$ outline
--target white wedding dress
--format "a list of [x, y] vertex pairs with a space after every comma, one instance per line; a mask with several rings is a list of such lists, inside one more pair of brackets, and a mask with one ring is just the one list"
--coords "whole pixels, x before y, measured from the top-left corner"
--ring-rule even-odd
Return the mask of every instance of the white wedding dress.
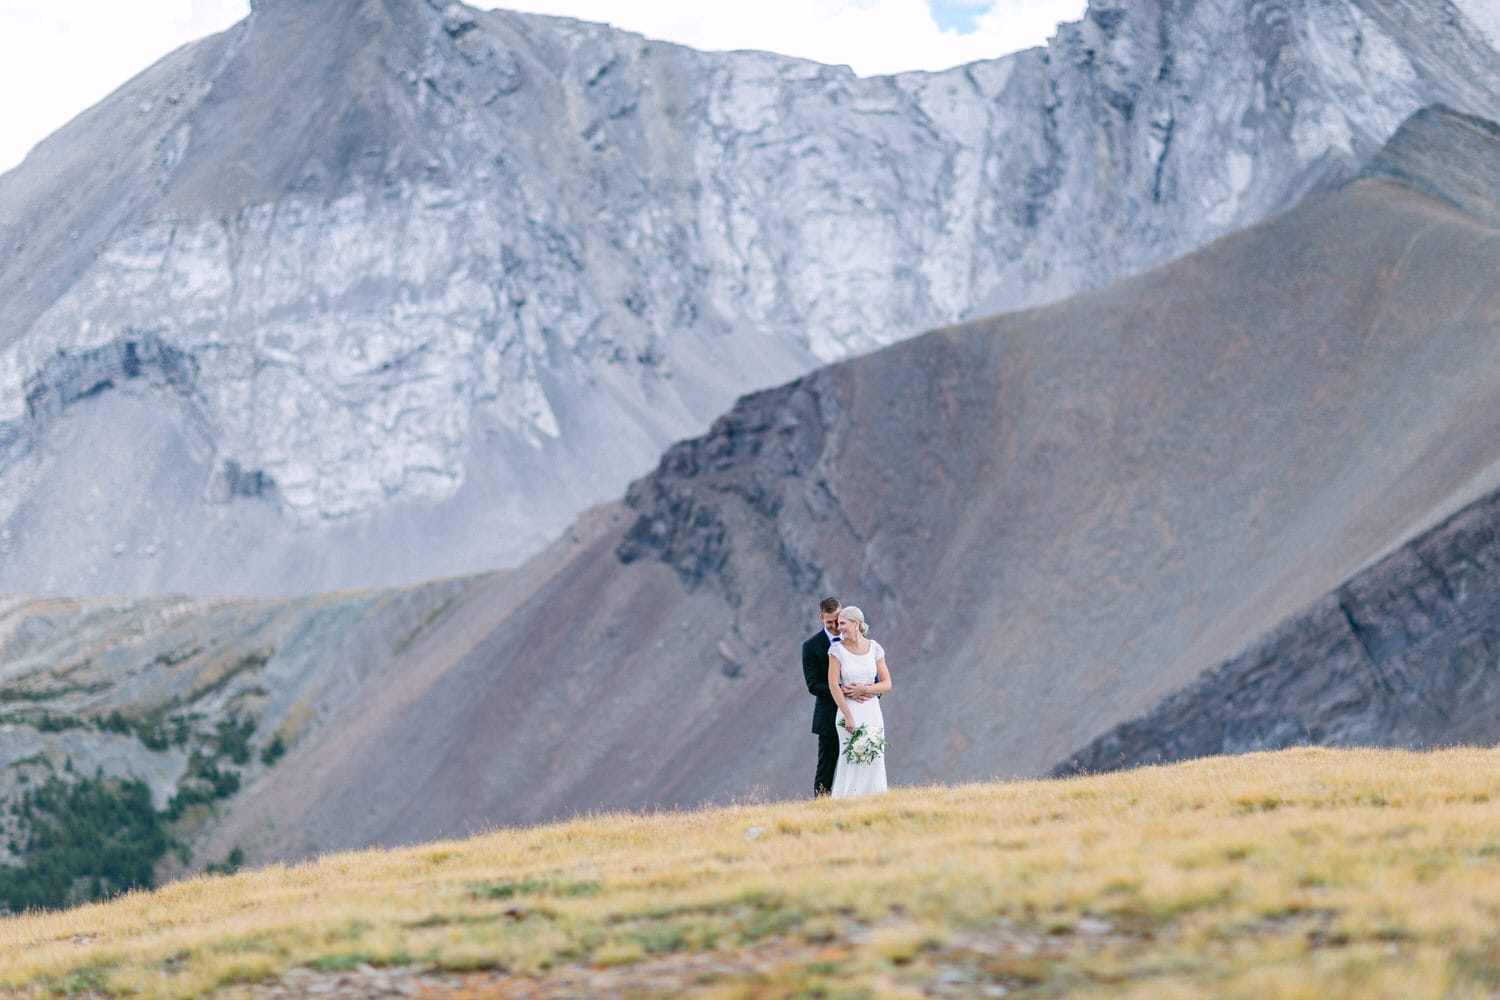
[[[842, 726], [837, 726], [840, 748], [831, 794], [833, 798], [857, 796], [885, 791], [887, 787], [885, 755], [870, 764], [851, 764], [843, 754], [851, 734]], [[872, 639], [865, 654], [855, 654], [839, 643], [830, 645], [830, 654], [839, 660], [840, 667], [840, 683], [874, 684], [877, 679], [877, 661], [884, 658], [883, 648]], [[857, 725], [865, 725], [884, 734], [884, 722], [880, 698], [873, 697], [863, 702], [847, 701]]]

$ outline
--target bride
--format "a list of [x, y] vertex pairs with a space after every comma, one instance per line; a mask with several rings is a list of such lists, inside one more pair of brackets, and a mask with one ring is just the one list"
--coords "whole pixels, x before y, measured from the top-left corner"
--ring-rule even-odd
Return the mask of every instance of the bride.
[[[840, 751], [831, 793], [833, 797], [847, 797], [883, 791], [887, 788], [884, 748], [885, 727], [880, 702], [876, 696], [890, 691], [892, 686], [883, 648], [879, 643], [868, 638], [868, 626], [860, 608], [848, 605], [839, 611], [838, 626], [841, 640], [830, 645], [828, 687], [840, 711], [839, 731]], [[852, 736], [862, 725], [865, 729], [851, 754], [849, 746]], [[872, 741], [879, 745], [878, 756], [871, 745]]]

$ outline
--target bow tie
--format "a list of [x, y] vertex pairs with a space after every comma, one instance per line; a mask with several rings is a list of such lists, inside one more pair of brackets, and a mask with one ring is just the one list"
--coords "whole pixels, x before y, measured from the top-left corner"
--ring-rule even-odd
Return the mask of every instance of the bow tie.
[[841, 642], [843, 637], [839, 636], [835, 636], [831, 638], [831, 642]]

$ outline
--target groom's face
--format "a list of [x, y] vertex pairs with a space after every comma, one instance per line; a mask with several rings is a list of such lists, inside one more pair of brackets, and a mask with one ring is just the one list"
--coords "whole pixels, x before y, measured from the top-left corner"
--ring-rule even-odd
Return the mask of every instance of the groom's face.
[[835, 611], [820, 614], [821, 621], [824, 628], [827, 632], [836, 635], [838, 634], [838, 623], [839, 613]]

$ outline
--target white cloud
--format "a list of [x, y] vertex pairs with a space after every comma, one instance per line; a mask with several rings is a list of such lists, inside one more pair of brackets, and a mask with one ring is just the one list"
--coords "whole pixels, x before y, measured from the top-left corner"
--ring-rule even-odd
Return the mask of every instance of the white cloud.
[[249, 11], [246, 0], [143, 0], [131, 3], [106, 0], [5, 0], [0, 10], [0, 94], [6, 95], [3, 124], [0, 128], [0, 170], [10, 169], [37, 142], [176, 47], [229, 26]]
[[998, 56], [1047, 41], [1057, 23], [1081, 17], [1086, 0], [997, 0], [976, 19], [976, 31], [966, 34], [939, 30], [925, 0], [757, 0], [753, 3], [705, 4], [698, 0], [655, 0], [633, 3], [616, 0], [515, 0], [502, 5], [509, 8], [602, 21], [652, 37], [710, 50], [762, 49], [850, 67], [863, 76], [917, 69], [935, 70]]
[[[914, 69], [941, 69], [1043, 43], [1059, 21], [1081, 17], [1087, 0], [997, 0], [975, 20], [976, 30], [966, 34], [939, 30], [924, 0], [757, 0], [751, 3], [706, 4], [701, 0], [516, 0], [502, 6], [611, 23], [649, 36], [709, 50], [763, 49], [834, 64], [846, 64], [864, 76]], [[0, 171], [14, 166], [34, 144], [168, 52], [186, 42], [227, 27], [248, 13], [248, 0], [4, 0], [0, 5], [0, 93], [6, 94], [4, 117], [0, 124]]]

